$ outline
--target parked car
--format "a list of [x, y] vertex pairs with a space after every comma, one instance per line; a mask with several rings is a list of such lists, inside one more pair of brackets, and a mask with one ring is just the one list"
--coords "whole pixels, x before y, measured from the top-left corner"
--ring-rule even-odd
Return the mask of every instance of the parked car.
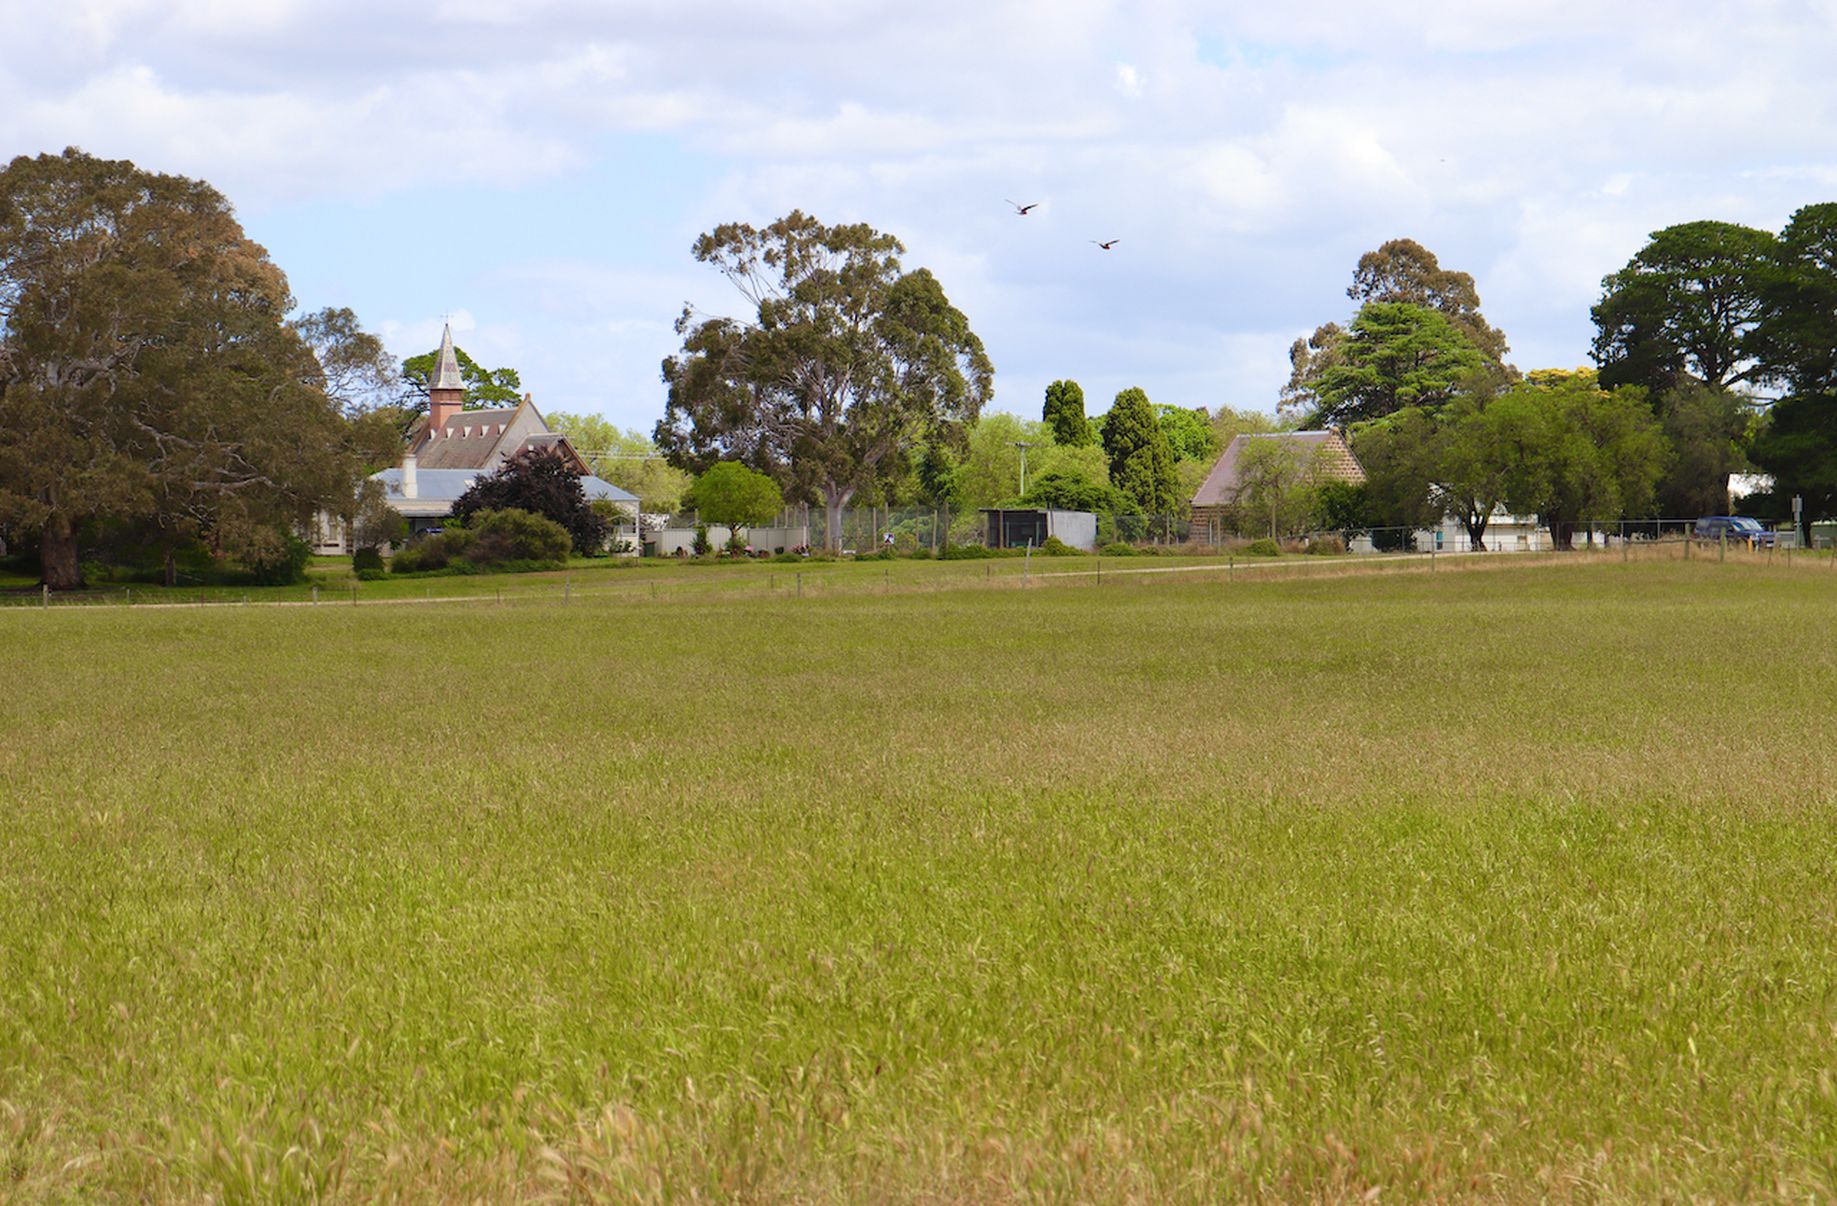
[[1754, 518], [1739, 516], [1711, 516], [1700, 518], [1695, 524], [1694, 535], [1697, 540], [1719, 541], [1725, 538], [1731, 543], [1741, 543], [1756, 548], [1773, 547], [1778, 536]]

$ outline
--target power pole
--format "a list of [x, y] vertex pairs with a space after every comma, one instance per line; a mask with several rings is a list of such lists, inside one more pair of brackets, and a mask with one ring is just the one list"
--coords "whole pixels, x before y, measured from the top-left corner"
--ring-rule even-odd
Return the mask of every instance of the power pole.
[[1038, 445], [1033, 443], [1016, 441], [1012, 444], [1020, 450], [1020, 496], [1024, 497], [1026, 493], [1025, 486], [1026, 460], [1027, 450]]

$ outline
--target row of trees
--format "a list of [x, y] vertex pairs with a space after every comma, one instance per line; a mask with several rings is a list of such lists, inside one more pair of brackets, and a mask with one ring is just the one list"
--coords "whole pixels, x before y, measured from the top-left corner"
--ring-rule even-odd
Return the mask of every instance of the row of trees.
[[[151, 553], [170, 585], [180, 559], [239, 564], [259, 577], [304, 559], [298, 535], [322, 512], [346, 519], [362, 541], [386, 542], [400, 527], [375, 490], [358, 486], [369, 473], [399, 461], [402, 436], [424, 411], [433, 351], [398, 364], [348, 307], [297, 315], [284, 273], [242, 230], [228, 201], [209, 184], [69, 151], [14, 159], [0, 173], [0, 547], [38, 552], [44, 584], [59, 590], [81, 587], [85, 552], [137, 563]], [[513, 404], [521, 394], [516, 370], [484, 368], [458, 351], [468, 407]]]
[[199, 543], [255, 566], [294, 558], [294, 533], [321, 508], [346, 509], [367, 465], [392, 462], [399, 446], [397, 418], [370, 407], [371, 387], [388, 366], [380, 341], [360, 330], [347, 310], [289, 319], [294, 305], [283, 273], [240, 228], [227, 201], [207, 184], [72, 151], [13, 159], [0, 173], [0, 532], [11, 544], [39, 549], [44, 583], [58, 590], [82, 586], [81, 539], [157, 551], [171, 575], [175, 552]]
[[1791, 496], [1803, 496], [1807, 518], [1837, 515], [1837, 203], [1820, 203], [1796, 211], [1779, 234], [1717, 221], [1697, 221], [1661, 229], [1625, 267], [1604, 280], [1604, 296], [1592, 313], [1598, 332], [1593, 349], [1604, 384], [1643, 386], [1671, 432], [1688, 434], [1702, 428], [1734, 432], [1739, 452], [1777, 481], [1773, 498], [1758, 501], [1775, 518], [1785, 518]]
[[[671, 464], [693, 473], [725, 460], [743, 462], [773, 478], [787, 497], [823, 502], [835, 534], [840, 508], [852, 502], [976, 507], [1020, 503], [1166, 516], [1179, 515], [1226, 439], [1270, 425], [1259, 416], [1155, 406], [1140, 389], [1124, 389], [1101, 418], [1087, 416], [1081, 388], [1067, 379], [1048, 386], [1039, 422], [981, 413], [992, 370], [980, 342], [928, 272], [901, 269], [898, 242], [864, 225], [829, 227], [797, 212], [768, 227], [724, 226], [698, 240], [694, 254], [733, 281], [749, 306], [745, 318], [708, 318], [686, 308], [679, 322], [684, 351], [663, 364], [670, 401], [654, 442]], [[1484, 318], [1471, 275], [1442, 268], [1432, 253], [1410, 240], [1394, 240], [1361, 258], [1347, 295], [1359, 305], [1349, 321], [1325, 324], [1295, 346], [1281, 411], [1292, 426], [1347, 428], [1373, 479], [1358, 498], [1327, 492], [1336, 518], [1399, 526], [1438, 522], [1444, 510], [1459, 514], [1478, 541], [1496, 505], [1538, 512], [1563, 539], [1576, 519], [1648, 511], [1662, 500], [1689, 512], [1716, 507], [1710, 494], [1739, 456], [1735, 430], [1744, 416], [1739, 398], [1680, 379], [1655, 409], [1650, 388], [1584, 372], [1521, 374], [1507, 362], [1506, 336]], [[1296, 508], [1272, 500], [1260, 515], [1272, 524]], [[1033, 471], [1022, 489], [1022, 459]]]
[[[1295, 344], [1281, 410], [1296, 426], [1345, 428], [1372, 481], [1358, 499], [1325, 494], [1311, 517], [1351, 511], [1370, 524], [1416, 527], [1456, 515], [1478, 543], [1495, 506], [1543, 518], [1561, 545], [1577, 521], [1663, 515], [1686, 517], [1726, 510], [1728, 474], [1759, 466], [1779, 478], [1778, 497], [1757, 503], [1781, 519], [1790, 494], [1806, 495], [1808, 517], [1832, 513], [1837, 475], [1837, 433], [1832, 422], [1832, 346], [1837, 339], [1836, 206], [1812, 206], [1796, 214], [1780, 237], [1722, 223], [1693, 222], [1658, 232], [1625, 268], [1607, 277], [1595, 317], [1597, 371], [1520, 373], [1506, 361], [1505, 336], [1483, 318], [1471, 276], [1442, 268], [1433, 254], [1412, 240], [1393, 240], [1361, 258], [1347, 295], [1360, 304], [1349, 322], [1326, 324]], [[1765, 396], [1769, 384], [1785, 392], [1775, 400]]]
[[[731, 281], [746, 304], [740, 317], [709, 317], [687, 306], [676, 323], [684, 348], [661, 366], [668, 393], [665, 415], [652, 433], [655, 446], [674, 468], [696, 475], [721, 462], [740, 462], [774, 479], [787, 499], [824, 505], [831, 539], [839, 539], [845, 506], [907, 504], [965, 509], [1021, 502], [1023, 454], [1030, 472], [1024, 502], [1160, 515], [1177, 514], [1218, 451], [1220, 430], [1257, 425], [1255, 418], [1154, 406], [1140, 389], [1124, 390], [1101, 420], [1088, 419], [1078, 384], [1059, 380], [1048, 389], [1040, 422], [983, 413], [994, 370], [981, 342], [929, 271], [903, 269], [899, 241], [864, 224], [829, 226], [797, 211], [766, 227], [726, 224], [696, 240], [694, 255]], [[622, 436], [615, 429], [599, 434], [610, 447]], [[569, 416], [577, 433], [592, 425]]]
[[[400, 437], [418, 411], [432, 354], [395, 366], [348, 309], [295, 317], [285, 278], [209, 185], [71, 152], [15, 160], [0, 172], [0, 538], [39, 547], [47, 584], [80, 585], [80, 535], [172, 552], [189, 544], [261, 558], [317, 511], [350, 512], [363, 474], [397, 459]], [[1507, 362], [1506, 337], [1483, 317], [1473, 280], [1410, 240], [1392, 240], [1360, 259], [1347, 292], [1356, 311], [1296, 342], [1280, 412], [1288, 425], [1347, 428], [1373, 480], [1357, 503], [1372, 524], [1417, 524], [1452, 511], [1479, 537], [1493, 505], [1536, 510], [1559, 529], [1578, 518], [1724, 510], [1727, 472], [1756, 464], [1817, 516], [1837, 510], [1837, 204], [1803, 208], [1779, 235], [1710, 221], [1667, 228], [1605, 284], [1594, 351], [1600, 373], [1520, 373]], [[692, 476], [729, 461], [766, 475], [786, 499], [825, 505], [834, 537], [843, 506], [905, 502], [968, 508], [1015, 502], [1176, 515], [1230, 436], [1270, 425], [1261, 416], [1154, 405], [1139, 388], [1119, 392], [1106, 414], [1091, 419], [1075, 381], [1053, 382], [1037, 422], [983, 413], [994, 370], [980, 340], [929, 271], [903, 269], [899, 241], [864, 224], [829, 226], [796, 211], [764, 228], [729, 223], [697, 239], [693, 254], [732, 282], [747, 306], [737, 318], [682, 311], [682, 352], [665, 360], [666, 412], [648, 439], [587, 416], [552, 416], [595, 456], [595, 469], [658, 506], [686, 500]], [[519, 375], [460, 356], [469, 405], [504, 404], [518, 397]]]

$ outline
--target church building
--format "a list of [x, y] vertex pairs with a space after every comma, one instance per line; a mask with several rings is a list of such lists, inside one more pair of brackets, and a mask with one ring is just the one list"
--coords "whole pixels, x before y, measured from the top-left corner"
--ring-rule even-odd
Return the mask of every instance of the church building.
[[[454, 503], [477, 479], [498, 470], [509, 458], [527, 450], [545, 450], [560, 456], [581, 476], [583, 489], [589, 501], [608, 499], [632, 517], [632, 524], [614, 533], [614, 547], [638, 548], [637, 525], [639, 498], [589, 473], [589, 467], [566, 435], [550, 428], [527, 394], [515, 407], [465, 410], [465, 391], [449, 325], [445, 326], [436, 360], [428, 382], [429, 412], [408, 431], [401, 466], [371, 475], [384, 486], [387, 503], [407, 519], [411, 533], [437, 529], [451, 513]], [[342, 523], [321, 523], [314, 552], [346, 555], [352, 551]]]

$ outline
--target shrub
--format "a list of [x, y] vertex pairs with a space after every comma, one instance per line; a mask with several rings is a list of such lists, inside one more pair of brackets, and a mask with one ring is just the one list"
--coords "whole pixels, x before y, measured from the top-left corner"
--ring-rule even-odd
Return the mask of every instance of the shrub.
[[1308, 544], [1306, 552], [1313, 555], [1336, 555], [1343, 554], [1346, 550], [1346, 542], [1340, 535], [1331, 533], [1316, 537]]
[[465, 530], [470, 539], [462, 553], [466, 561], [479, 566], [500, 565], [511, 562], [564, 563], [573, 542], [570, 532], [559, 523], [540, 515], [514, 508], [493, 511], [488, 510], [475, 513]]
[[446, 568], [451, 559], [444, 534], [425, 536], [413, 541], [394, 554], [389, 563], [390, 572], [396, 574], [429, 572]]
[[967, 544], [946, 544], [940, 552], [939, 559], [948, 561], [988, 559], [996, 556], [995, 551], [983, 545]]
[[453, 505], [454, 518], [466, 521], [481, 511], [521, 510], [544, 516], [561, 525], [570, 535], [571, 546], [585, 557], [603, 553], [607, 535], [606, 521], [590, 505], [579, 477], [557, 453], [541, 449], [528, 449], [506, 460], [494, 473], [477, 479]]
[[353, 570], [360, 574], [366, 571], [383, 571], [385, 567], [384, 560], [379, 550], [373, 547], [357, 549], [353, 555]]
[[450, 521], [441, 533], [416, 540], [395, 554], [390, 563], [391, 573], [428, 573], [451, 569], [458, 573], [476, 569], [515, 571], [556, 568], [564, 563], [573, 542], [567, 530], [551, 519], [515, 508], [475, 511], [468, 521]]
[[800, 563], [805, 559], [803, 555], [793, 552], [785, 552], [781, 550], [770, 559], [774, 562], [782, 564], [793, 563]]
[[725, 546], [726, 552], [735, 555], [745, 555], [748, 551], [747, 541], [737, 528], [731, 532]]
[[692, 547], [693, 555], [704, 556], [712, 552], [712, 545], [709, 539], [707, 524], [697, 522], [695, 529]]
[[299, 581], [311, 559], [311, 546], [294, 535], [271, 529], [262, 529], [247, 538], [241, 551], [240, 558], [249, 571], [253, 582], [260, 585], [286, 585]]
[[1253, 541], [1242, 550], [1249, 556], [1278, 557], [1282, 551], [1275, 540], [1265, 537]]
[[1140, 555], [1140, 551], [1133, 545], [1121, 541], [1104, 544], [1100, 550], [1101, 555], [1113, 557], [1126, 557]]
[[1077, 550], [1068, 545], [1056, 536], [1049, 536], [1040, 547], [1040, 551], [1043, 555], [1056, 557], [1073, 556], [1079, 554]]
[[368, 567], [355, 570], [355, 577], [361, 581], [371, 581], [384, 580], [388, 576], [385, 570], [379, 567]]
[[770, 476], [734, 461], [722, 461], [713, 465], [696, 479], [685, 500], [698, 511], [700, 516], [716, 524], [735, 528], [760, 526], [771, 522], [784, 505], [779, 487]]

